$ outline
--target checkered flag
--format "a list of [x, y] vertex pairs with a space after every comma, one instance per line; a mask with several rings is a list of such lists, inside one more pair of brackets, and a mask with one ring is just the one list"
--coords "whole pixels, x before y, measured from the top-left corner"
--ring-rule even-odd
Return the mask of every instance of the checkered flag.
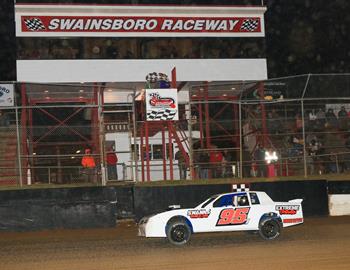
[[38, 18], [32, 18], [30, 19], [26, 19], [24, 20], [25, 24], [29, 30], [34, 31], [44, 30], [46, 29], [44, 25], [40, 19]]
[[249, 187], [247, 186], [245, 185], [247, 184], [233, 184], [232, 187], [232, 191], [234, 192], [238, 192], [249, 191]]
[[177, 112], [177, 110], [171, 109], [161, 109], [159, 110], [154, 110], [147, 112], [147, 120], [163, 120], [161, 121], [171, 120], [173, 119]]
[[253, 20], [255, 19], [247, 19], [245, 20], [244, 20], [240, 28], [240, 30], [243, 30], [251, 32], [255, 30], [257, 29], [255, 28], [257, 28], [259, 24], [259, 20], [257, 19]]

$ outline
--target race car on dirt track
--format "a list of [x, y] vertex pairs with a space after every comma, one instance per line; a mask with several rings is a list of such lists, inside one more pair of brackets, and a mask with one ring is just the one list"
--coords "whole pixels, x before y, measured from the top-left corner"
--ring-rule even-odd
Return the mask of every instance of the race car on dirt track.
[[209, 198], [194, 208], [182, 209], [178, 206], [169, 207], [169, 210], [164, 212], [142, 218], [139, 223], [139, 236], [150, 237], [167, 237], [172, 244], [178, 245], [182, 245], [188, 242], [192, 233], [208, 232], [247, 231], [257, 231], [263, 239], [269, 240], [276, 239], [281, 233], [282, 228], [303, 223], [302, 199], [296, 199], [285, 202], [274, 202], [265, 192], [255, 191], [248, 191], [246, 192], [237, 192], [215, 195]]

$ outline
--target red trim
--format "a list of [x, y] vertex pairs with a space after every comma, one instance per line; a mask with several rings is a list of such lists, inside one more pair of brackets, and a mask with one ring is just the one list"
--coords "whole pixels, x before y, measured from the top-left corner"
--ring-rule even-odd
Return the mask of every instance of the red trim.
[[283, 223], [299, 223], [303, 222], [303, 218], [295, 218], [291, 219], [283, 219]]

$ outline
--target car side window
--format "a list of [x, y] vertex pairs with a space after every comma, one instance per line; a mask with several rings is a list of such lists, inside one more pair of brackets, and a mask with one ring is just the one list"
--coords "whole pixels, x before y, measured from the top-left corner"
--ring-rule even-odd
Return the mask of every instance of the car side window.
[[247, 195], [241, 195], [237, 196], [237, 206], [249, 206], [249, 203]]
[[252, 205], [256, 205], [260, 204], [260, 202], [258, 197], [256, 193], [250, 193], [250, 197]]
[[232, 206], [233, 204], [233, 195], [231, 194], [227, 194], [229, 195], [224, 195], [220, 197], [213, 203], [213, 207], [217, 207]]

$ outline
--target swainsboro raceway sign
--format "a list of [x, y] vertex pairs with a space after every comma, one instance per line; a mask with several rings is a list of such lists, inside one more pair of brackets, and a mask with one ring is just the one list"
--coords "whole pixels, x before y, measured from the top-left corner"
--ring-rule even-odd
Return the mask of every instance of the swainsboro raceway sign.
[[256, 36], [264, 36], [264, 7], [231, 7], [233, 6], [213, 7], [165, 6], [123, 6], [113, 5], [109, 6], [97, 5], [88, 6], [80, 5], [28, 5], [16, 4], [16, 35], [19, 36], [229, 36], [249, 37]]
[[179, 120], [178, 111], [178, 106], [177, 89], [171, 89], [146, 89], [146, 114], [147, 112], [146, 121], [160, 121], [175, 120]]
[[12, 84], [0, 84], [0, 107], [5, 107], [14, 106], [14, 88]]

